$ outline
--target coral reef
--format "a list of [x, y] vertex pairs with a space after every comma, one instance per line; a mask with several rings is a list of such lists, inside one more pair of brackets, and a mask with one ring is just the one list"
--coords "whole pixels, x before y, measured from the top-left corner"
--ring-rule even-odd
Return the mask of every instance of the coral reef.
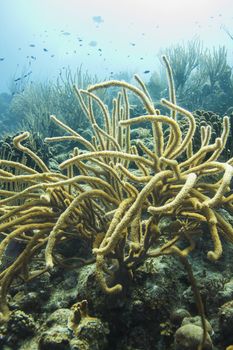
[[[196, 121], [191, 113], [177, 105], [171, 68], [166, 58], [163, 58], [167, 70], [169, 85], [169, 100], [162, 99], [161, 103], [171, 111], [169, 116], [163, 115], [156, 109], [144, 84], [138, 76], [134, 76], [140, 87], [121, 81], [113, 80], [94, 85], [85, 90], [74, 88], [80, 103], [93, 129], [92, 143], [54, 116], [50, 119], [66, 132], [65, 136], [47, 138], [46, 142], [74, 141], [83, 148], [75, 148], [71, 156], [59, 165], [62, 172], [52, 172], [41, 158], [22, 144], [29, 137], [29, 133], [22, 133], [14, 138], [14, 146], [29, 156], [37, 166], [37, 170], [14, 161], [1, 159], [0, 164], [0, 178], [4, 188], [0, 188], [0, 231], [3, 237], [0, 246], [0, 260], [11, 243], [20, 243], [24, 246], [15, 258], [0, 274], [0, 302], [1, 322], [9, 321], [11, 313], [8, 305], [7, 294], [13, 281], [19, 277], [27, 282], [46, 272], [53, 273], [55, 267], [75, 266], [95, 263], [95, 275], [101, 289], [107, 294], [123, 293], [139, 266], [143, 264], [146, 258], [167, 255], [177, 256], [186, 269], [194, 292], [204, 331], [203, 339], [199, 339], [198, 347], [205, 346], [208, 337], [202, 304], [192, 271], [191, 265], [186, 257], [197, 247], [201, 236], [208, 235], [214, 247], [208, 248], [207, 256], [210, 261], [217, 262], [223, 252], [221, 236], [233, 242], [233, 230], [226, 218], [226, 213], [233, 214], [233, 196], [230, 192], [230, 183], [233, 175], [232, 158], [224, 162], [218, 161], [226, 145], [230, 127], [228, 117], [224, 117], [221, 135], [211, 142], [211, 127], [201, 126], [201, 142], [198, 150], [193, 149], [193, 138], [196, 128]], [[139, 140], [136, 147], [131, 144], [130, 133], [131, 125], [150, 122], [153, 139], [153, 151]], [[146, 115], [130, 119], [129, 94], [137, 96], [147, 111]], [[108, 89], [112, 87], [122, 89], [112, 101], [112, 111], [108, 108], [95, 92], [101, 89]], [[176, 114], [188, 120], [188, 131], [183, 135]], [[75, 241], [74, 253], [66, 256], [60, 248]], [[94, 104], [103, 116], [103, 126], [99, 126], [93, 109]], [[164, 137], [164, 124], [169, 126], [169, 134], [166, 141]], [[163, 228], [164, 220], [170, 228], [167, 233]], [[12, 189], [5, 189], [8, 184], [13, 184]], [[41, 256], [45, 253], [45, 263]]]
[[[22, 150], [15, 148], [13, 144], [11, 136], [7, 136], [0, 140], [0, 159], [2, 159], [10, 161], [14, 161], [25, 165], [34, 169], [36, 165], [30, 157]], [[26, 141], [25, 145], [38, 155], [46, 164], [49, 164], [50, 158], [51, 160], [52, 155], [48, 146], [37, 133], [32, 133]], [[15, 137], [19, 135], [20, 134], [16, 134]]]
[[[193, 147], [195, 151], [197, 151], [201, 142], [201, 128], [209, 126], [208, 128], [211, 128], [211, 141], [215, 140], [216, 138], [221, 136], [222, 130], [222, 125], [223, 117], [211, 111], [197, 110], [192, 112], [195, 119], [196, 125], [196, 129], [195, 133], [193, 137]], [[233, 147], [232, 143], [233, 127], [233, 117], [230, 112], [228, 115], [230, 121], [230, 125], [229, 136], [226, 142], [225, 147], [221, 155], [221, 159], [228, 159], [233, 156]], [[186, 134], [189, 126], [187, 120], [179, 119], [180, 128], [182, 129], [182, 134]], [[169, 132], [167, 136], [165, 130], [165, 139], [169, 136]]]
[[[211, 50], [204, 47], [202, 43], [199, 40], [195, 39], [183, 44], [173, 45], [164, 49], [163, 52], [168, 58], [173, 70], [177, 93], [177, 99], [179, 103], [191, 110], [201, 108], [206, 110], [210, 109], [219, 114], [224, 114], [228, 108], [232, 106], [233, 102], [233, 95], [232, 70], [231, 66], [227, 61], [227, 48], [224, 46], [215, 47]], [[148, 87], [157, 86], [157, 91], [162, 90], [162, 84], [158, 85], [158, 79], [156, 83], [154, 83], [152, 78]], [[159, 95], [164, 97], [164, 90], [162, 95]]]
[[90, 76], [87, 72], [83, 72], [82, 67], [78, 67], [75, 73], [68, 68], [61, 72], [55, 82], [50, 82], [27, 84], [25, 88], [21, 93], [17, 93], [12, 99], [9, 109], [10, 114], [14, 116], [14, 118], [17, 122], [19, 130], [25, 130], [38, 133], [43, 137], [59, 135], [59, 129], [50, 121], [50, 114], [55, 113], [69, 124], [73, 128], [81, 127], [86, 129], [87, 123], [76, 97], [73, 88], [74, 81], [82, 88], [86, 88], [88, 84], [95, 83], [98, 78]]

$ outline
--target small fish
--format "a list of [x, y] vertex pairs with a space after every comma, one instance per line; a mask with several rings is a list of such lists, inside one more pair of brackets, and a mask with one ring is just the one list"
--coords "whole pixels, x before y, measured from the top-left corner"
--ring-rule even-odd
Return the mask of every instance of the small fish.
[[130, 43], [131, 46], [135, 46], [137, 44], [133, 43]]
[[29, 47], [35, 47], [35, 44], [30, 44]]
[[29, 72], [22, 77], [25, 78], [29, 76], [32, 72], [31, 70], [30, 72]]
[[68, 36], [72, 34], [69, 32], [64, 32], [63, 31], [62, 35]]
[[140, 60], [143, 60], [145, 58], [141, 57], [140, 56]]
[[44, 48], [43, 49], [44, 52], [48, 52], [48, 49]]
[[31, 59], [36, 60], [36, 57], [35, 56], [31, 56]]
[[81, 42], [84, 40], [80, 38], [79, 39], [78, 37], [78, 41]]
[[90, 41], [88, 45], [92, 47], [93, 47], [97, 46], [97, 41]]
[[101, 16], [93, 16], [92, 19], [95, 23], [99, 24], [104, 22], [104, 21]]
[[102, 49], [100, 48], [97, 50], [100, 52], [102, 52]]
[[55, 55], [53, 54], [49, 57], [53, 58]]
[[22, 79], [21, 78], [20, 76], [19, 78], [15, 79], [14, 78], [14, 82], [16, 82]]
[[4, 61], [5, 58], [4, 57], [0, 57], [0, 61]]
[[146, 70], [142, 73], [146, 74], [150, 73], [150, 70]]

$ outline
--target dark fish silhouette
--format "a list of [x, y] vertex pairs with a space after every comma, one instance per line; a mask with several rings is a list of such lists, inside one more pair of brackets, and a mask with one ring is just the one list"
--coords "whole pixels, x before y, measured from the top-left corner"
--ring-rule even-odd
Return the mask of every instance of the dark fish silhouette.
[[146, 74], [150, 73], [150, 70], [146, 70], [142, 73]]
[[44, 48], [43, 49], [44, 52], [48, 52], [48, 49]]
[[28, 46], [32, 47], [35, 47], [35, 44], [31, 44]]
[[100, 48], [97, 50], [100, 52], [102, 52], [102, 49]]
[[92, 47], [93, 47], [97, 46], [97, 41], [90, 41], [88, 45]]
[[6, 58], [2, 57], [1, 56], [0, 61], [4, 61], [4, 59]]
[[55, 55], [53, 54], [49, 57], [53, 58]]
[[29, 76], [32, 72], [31, 70], [30, 72], [24, 75], [23, 78], [25, 78]]
[[20, 76], [19, 78], [15, 79], [14, 78], [14, 82], [16, 82], [22, 79], [21, 78]]
[[130, 45], [135, 46], [137, 44], [133, 43], [130, 43]]
[[36, 60], [36, 57], [35, 56], [31, 56], [31, 59]]
[[104, 22], [104, 21], [101, 16], [93, 16], [92, 19], [95, 23], [99, 24]]

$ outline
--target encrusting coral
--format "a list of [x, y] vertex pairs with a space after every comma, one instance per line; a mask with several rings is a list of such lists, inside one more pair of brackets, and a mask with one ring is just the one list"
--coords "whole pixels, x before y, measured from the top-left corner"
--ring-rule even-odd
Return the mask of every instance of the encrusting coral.
[[[222, 255], [221, 235], [233, 242], [233, 228], [227, 221], [220, 207], [233, 214], [233, 196], [230, 192], [230, 184], [233, 174], [233, 158], [221, 163], [218, 159], [226, 144], [229, 131], [229, 118], [224, 116], [221, 136], [211, 143], [211, 126], [201, 127], [201, 143], [198, 151], [193, 151], [192, 142], [196, 127], [195, 119], [191, 113], [176, 104], [175, 92], [171, 69], [166, 57], [162, 57], [167, 68], [170, 96], [169, 100], [162, 99], [161, 103], [171, 111], [169, 116], [163, 115], [156, 109], [144, 84], [138, 76], [134, 76], [140, 87], [121, 81], [113, 80], [94, 85], [85, 90], [74, 88], [83, 110], [90, 122], [93, 132], [92, 143], [52, 115], [52, 120], [66, 132], [65, 136], [46, 139], [47, 143], [74, 140], [86, 150], [75, 148], [70, 158], [60, 164], [61, 173], [52, 172], [38, 156], [21, 143], [28, 138], [29, 133], [24, 133], [14, 138], [14, 145], [32, 158], [40, 170], [35, 170], [19, 163], [2, 159], [0, 163], [0, 178], [1, 182], [0, 195], [0, 231], [3, 238], [0, 244], [0, 259], [11, 242], [19, 240], [24, 243], [24, 248], [14, 261], [0, 272], [0, 303], [1, 321], [7, 320], [10, 312], [7, 303], [7, 292], [12, 281], [19, 273], [28, 280], [60, 263], [61, 259], [56, 253], [56, 245], [75, 236], [87, 241], [93, 250], [96, 263], [96, 277], [102, 289], [108, 293], [119, 293], [124, 286], [125, 278], [130, 278], [135, 270], [147, 256], [158, 256], [162, 254], [177, 254], [187, 266], [186, 256], [196, 247], [196, 239], [202, 231], [203, 222], [212, 240], [213, 248], [206, 254], [211, 261], [217, 261]], [[146, 122], [151, 124], [154, 143], [154, 149], [149, 149], [139, 140], [136, 147], [131, 145], [130, 126]], [[147, 111], [146, 115], [130, 119], [130, 97], [133, 95], [137, 96]], [[121, 88], [112, 102], [112, 110], [104, 104], [97, 94], [99, 89]], [[160, 229], [160, 223], [162, 218], [170, 218], [179, 224], [176, 231], [165, 237]], [[28, 262], [45, 247], [45, 264], [38, 271], [30, 271]], [[177, 119], [177, 113], [188, 121], [187, 133], [183, 135]], [[93, 112], [93, 105], [97, 106], [103, 117], [103, 125], [98, 125], [96, 116]], [[169, 128], [169, 136], [165, 139], [163, 130]], [[83, 257], [79, 257], [82, 264], [86, 263]]]

